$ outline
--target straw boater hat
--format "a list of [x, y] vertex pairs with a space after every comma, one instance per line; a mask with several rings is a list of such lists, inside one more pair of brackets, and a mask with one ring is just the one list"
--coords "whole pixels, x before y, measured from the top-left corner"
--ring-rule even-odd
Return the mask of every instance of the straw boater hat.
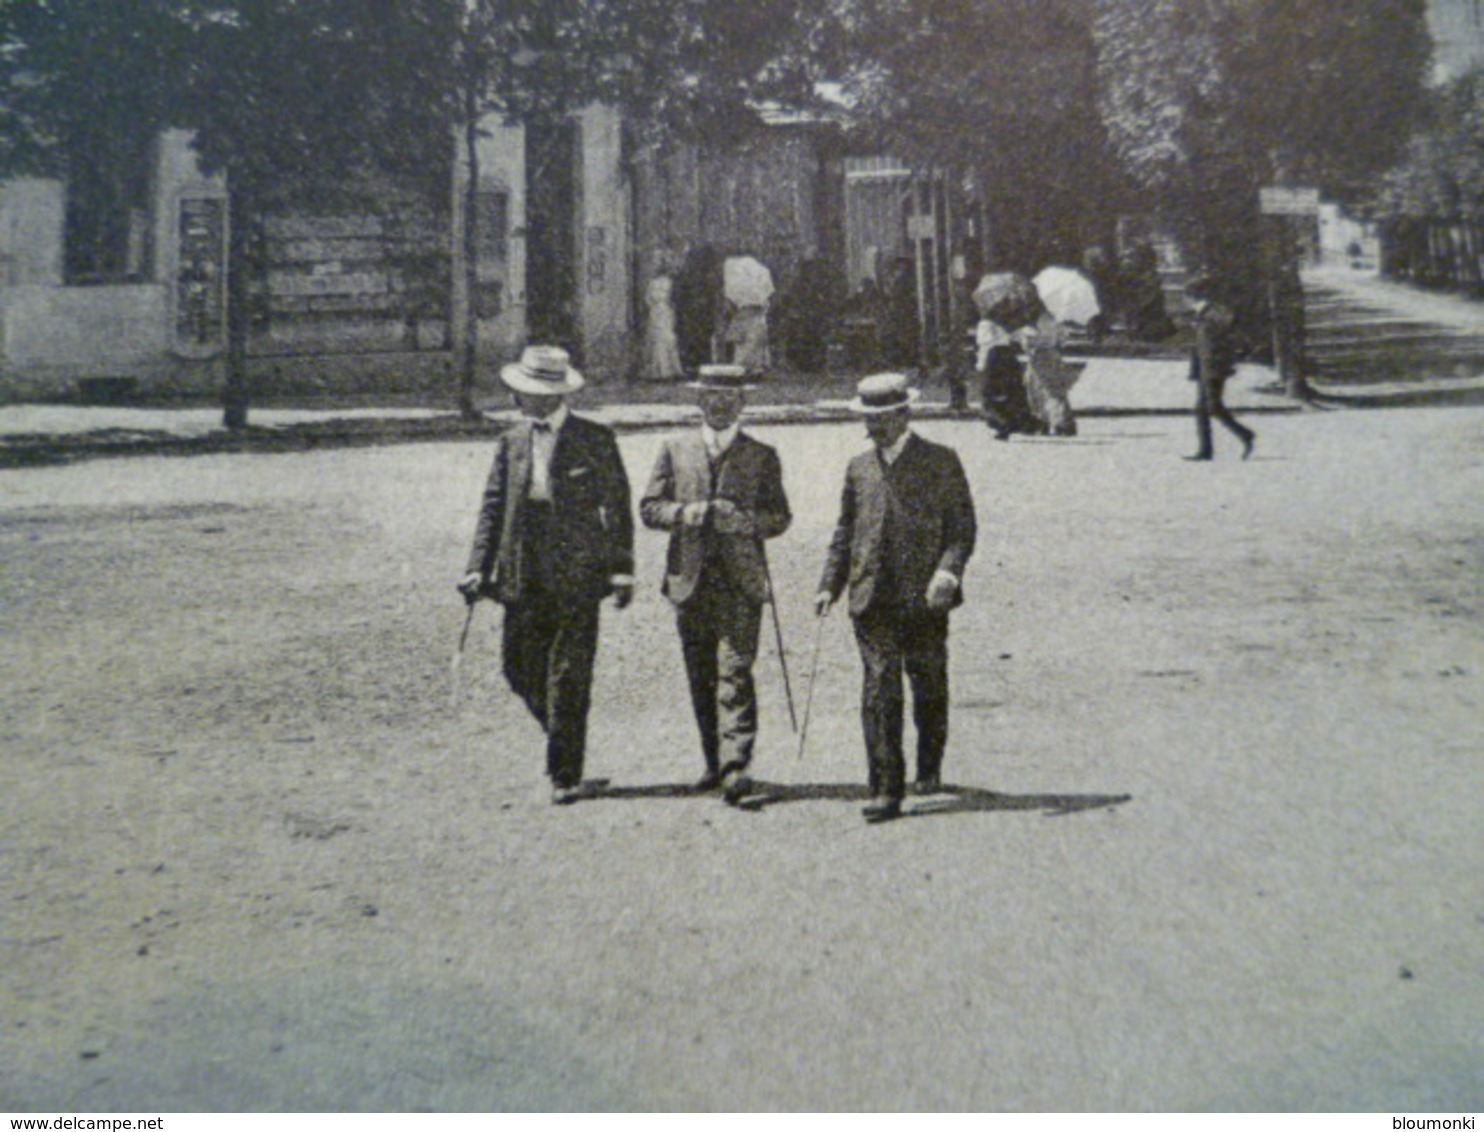
[[698, 367], [696, 380], [687, 383], [688, 387], [699, 390], [711, 390], [744, 392], [752, 389], [756, 386], [748, 382], [749, 372], [745, 366], [729, 364], [706, 364]]
[[583, 387], [584, 380], [580, 372], [571, 366], [568, 352], [560, 347], [535, 345], [526, 348], [518, 362], [504, 366], [501, 371], [501, 379], [510, 389], [528, 394], [561, 395], [575, 392]]
[[854, 412], [866, 414], [877, 414], [889, 412], [909, 406], [918, 400], [920, 393], [918, 389], [910, 387], [907, 376], [899, 373], [881, 373], [864, 378], [857, 385], [857, 395], [847, 406]]

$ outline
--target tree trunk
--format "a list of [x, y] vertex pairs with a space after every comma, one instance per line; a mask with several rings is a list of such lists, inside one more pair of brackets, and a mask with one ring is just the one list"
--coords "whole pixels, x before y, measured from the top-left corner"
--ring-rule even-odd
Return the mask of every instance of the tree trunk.
[[465, 176], [461, 183], [457, 173], [457, 157], [454, 181], [455, 196], [452, 226], [452, 269], [450, 313], [458, 412], [466, 419], [477, 419], [480, 415], [474, 403], [475, 376], [477, 367], [477, 317], [475, 300], [477, 285], [477, 197], [479, 180], [477, 108], [466, 108], [466, 119], [462, 125], [461, 144], [464, 152]]
[[247, 427], [251, 397], [250, 378], [247, 367], [247, 346], [251, 323], [250, 284], [255, 268], [252, 243], [248, 227], [255, 220], [253, 195], [241, 187], [238, 178], [228, 178], [228, 252], [226, 269], [227, 337], [223, 424], [229, 431]]

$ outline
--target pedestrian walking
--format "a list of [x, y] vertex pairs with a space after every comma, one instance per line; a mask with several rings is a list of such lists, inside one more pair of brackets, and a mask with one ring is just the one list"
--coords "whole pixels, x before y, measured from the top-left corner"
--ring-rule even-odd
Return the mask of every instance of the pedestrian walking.
[[569, 412], [565, 398], [584, 384], [564, 349], [531, 345], [516, 363], [502, 368], [501, 379], [513, 391], [522, 419], [498, 437], [461, 591], [469, 602], [488, 594], [504, 606], [502, 657], [505, 677], [546, 733], [547, 770], [555, 804], [568, 804], [580, 798], [592, 677], [598, 635], [600, 602], [611, 593], [616, 608], [626, 608], [633, 596], [633, 535], [630, 488], [612, 429]]
[[699, 429], [664, 442], [638, 510], [645, 526], [670, 533], [662, 590], [675, 607], [692, 706], [700, 734], [705, 770], [696, 787], [704, 791], [720, 788], [727, 803], [734, 804], [748, 794], [758, 719], [753, 667], [757, 656], [763, 604], [773, 600], [764, 542], [787, 531], [792, 519], [776, 450], [742, 431], [740, 420], [746, 399], [748, 370], [740, 365], [705, 365], [693, 383], [703, 417]]
[[830, 543], [816, 601], [816, 614], [824, 617], [849, 585], [848, 604], [864, 669], [861, 710], [872, 798], [862, 812], [869, 823], [899, 817], [905, 791], [903, 674], [911, 684], [917, 740], [916, 789], [925, 793], [939, 789], [947, 736], [949, 699], [947, 642], [950, 611], [962, 602], [962, 577], [976, 540], [976, 518], [968, 481], [958, 455], [951, 448], [925, 440], [911, 430], [911, 406], [919, 395], [902, 374], [887, 372], [862, 379], [850, 407], [864, 418], [873, 449], [854, 458], [847, 467], [839, 518]]
[[676, 317], [673, 302], [673, 281], [668, 273], [662, 272], [652, 279], [646, 291], [647, 316], [644, 329], [643, 352], [640, 373], [643, 380], [669, 382], [677, 379], [683, 374], [676, 331]]
[[1075, 417], [1069, 401], [1070, 390], [1081, 375], [1081, 367], [1067, 364], [1063, 356], [1065, 332], [1062, 324], [1042, 305], [1031, 320], [1014, 334], [1025, 353], [1024, 380], [1028, 399], [1039, 424], [1038, 432], [1058, 436], [1075, 436], [1077, 432]]
[[1194, 304], [1192, 313], [1195, 335], [1190, 364], [1189, 379], [1198, 385], [1195, 411], [1198, 439], [1198, 451], [1185, 459], [1208, 462], [1214, 458], [1212, 419], [1220, 421], [1242, 443], [1242, 459], [1249, 459], [1255, 444], [1255, 433], [1237, 421], [1224, 404], [1224, 386], [1235, 370], [1236, 344], [1234, 329], [1235, 316], [1230, 306], [1215, 299], [1215, 282], [1208, 273], [1199, 273], [1187, 283], [1186, 294]]

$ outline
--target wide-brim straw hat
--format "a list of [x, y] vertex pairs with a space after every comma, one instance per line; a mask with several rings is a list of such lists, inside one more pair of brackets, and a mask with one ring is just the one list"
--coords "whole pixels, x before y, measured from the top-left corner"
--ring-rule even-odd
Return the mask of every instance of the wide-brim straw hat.
[[890, 412], [910, 406], [918, 400], [921, 394], [919, 390], [911, 386], [906, 375], [898, 373], [883, 373], [866, 377], [857, 384], [857, 396], [847, 404], [853, 412], [864, 414], [877, 414]]
[[757, 387], [750, 382], [751, 372], [744, 366], [732, 364], [705, 364], [697, 368], [695, 380], [686, 383], [689, 388], [703, 390], [746, 392]]
[[571, 393], [583, 388], [585, 382], [580, 372], [571, 366], [568, 351], [558, 347], [537, 345], [527, 347], [517, 362], [502, 367], [500, 374], [502, 381], [509, 387], [518, 392], [541, 395], [561, 395]]

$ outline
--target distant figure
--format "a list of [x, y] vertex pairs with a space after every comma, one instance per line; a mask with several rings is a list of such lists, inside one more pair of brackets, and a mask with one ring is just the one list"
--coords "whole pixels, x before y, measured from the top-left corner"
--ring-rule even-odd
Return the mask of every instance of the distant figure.
[[1021, 344], [1026, 356], [1025, 383], [1029, 401], [1045, 432], [1057, 436], [1075, 436], [1077, 432], [1075, 418], [1069, 402], [1069, 392], [1080, 376], [1080, 367], [1073, 367], [1063, 359], [1062, 348], [1065, 334], [1063, 326], [1042, 306], [1035, 319], [1020, 329], [1015, 336]]
[[826, 368], [828, 338], [840, 314], [841, 302], [841, 287], [823, 260], [810, 257], [800, 263], [794, 282], [778, 305], [778, 322], [784, 356], [791, 367], [802, 373], [822, 373]]
[[1146, 241], [1136, 241], [1126, 251], [1119, 269], [1123, 314], [1132, 338], [1142, 341], [1158, 341], [1169, 337], [1176, 329], [1167, 312], [1158, 267], [1158, 256]]
[[771, 271], [754, 256], [727, 257], [723, 264], [723, 297], [727, 314], [726, 324], [721, 334], [721, 351], [725, 362], [742, 367], [750, 374], [761, 374], [771, 369], [768, 316], [774, 285]]
[[1231, 307], [1214, 299], [1215, 285], [1210, 275], [1200, 272], [1187, 283], [1186, 294], [1194, 304], [1193, 315], [1196, 342], [1192, 350], [1189, 379], [1197, 383], [1197, 400], [1195, 408], [1198, 436], [1198, 451], [1185, 459], [1197, 461], [1210, 461], [1215, 457], [1211, 421], [1213, 417], [1218, 420], [1242, 442], [1244, 461], [1251, 456], [1255, 442], [1255, 433], [1238, 422], [1225, 406], [1223, 397], [1225, 383], [1235, 370], [1236, 345], [1233, 330], [1235, 318]]
[[988, 318], [982, 318], [976, 327], [977, 367], [981, 382], [981, 409], [986, 423], [998, 440], [1008, 440], [1012, 433], [1036, 433], [1044, 431], [1031, 409], [1026, 392], [1024, 366], [1017, 341], [1003, 325]]
[[948, 391], [950, 412], [965, 414], [969, 412], [968, 392], [969, 376], [974, 367], [971, 360], [978, 355], [969, 353], [973, 344], [974, 327], [977, 315], [972, 296], [973, 282], [968, 276], [954, 280], [952, 285], [955, 291], [947, 333], [940, 360], [940, 370]]
[[880, 289], [874, 276], [866, 276], [848, 298], [838, 323], [836, 332], [842, 348], [842, 360], [847, 369], [866, 370], [879, 366], [881, 352], [880, 341], [881, 323], [884, 317], [884, 305]]
[[914, 262], [910, 256], [899, 256], [893, 262], [886, 277], [882, 282], [883, 316], [880, 332], [880, 343], [883, 363], [894, 369], [909, 369], [919, 365], [920, 325], [918, 315], [917, 288]]
[[1092, 245], [1083, 253], [1082, 272], [1093, 282], [1100, 310], [1087, 324], [1087, 329], [1092, 341], [1099, 342], [1113, 331], [1112, 318], [1121, 300], [1117, 265], [1102, 245]]
[[676, 278], [673, 292], [679, 353], [684, 370], [694, 372], [701, 365], [714, 361], [713, 349], [723, 305], [723, 257], [712, 245], [699, 245], [688, 253]]
[[730, 314], [722, 338], [724, 352], [731, 364], [742, 367], [750, 374], [761, 374], [772, 368], [768, 331], [768, 307], [752, 304], [740, 307], [729, 304]]
[[647, 315], [644, 338], [644, 355], [640, 370], [642, 379], [652, 381], [675, 381], [683, 372], [679, 351], [672, 295], [673, 284], [669, 275], [661, 273], [651, 281], [646, 292]]

